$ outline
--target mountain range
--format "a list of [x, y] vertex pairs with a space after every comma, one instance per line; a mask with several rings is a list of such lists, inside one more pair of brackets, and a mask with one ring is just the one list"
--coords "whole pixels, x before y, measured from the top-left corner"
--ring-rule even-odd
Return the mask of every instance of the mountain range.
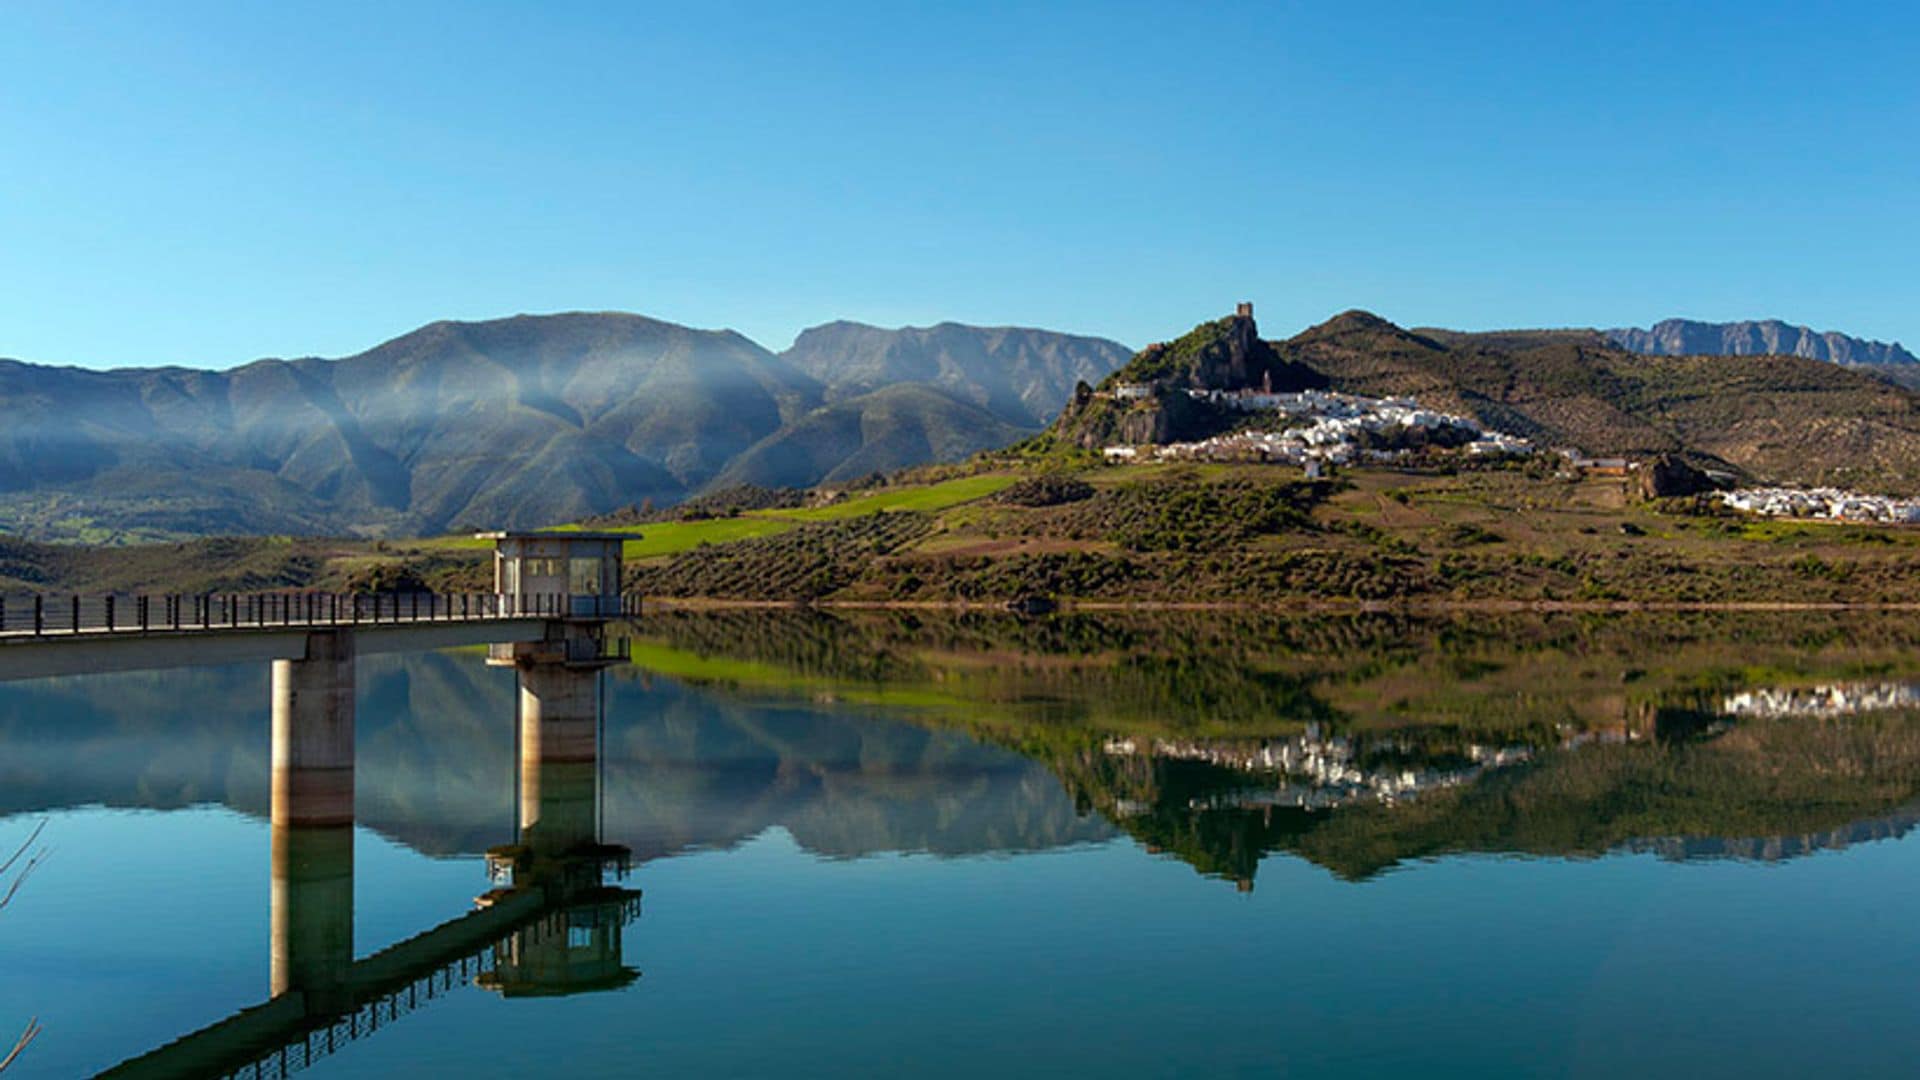
[[1663, 320], [1646, 329], [1616, 328], [1602, 332], [1610, 343], [1635, 353], [1670, 356], [1693, 355], [1785, 355], [1825, 361], [1856, 368], [1910, 389], [1920, 389], [1920, 359], [1897, 342], [1889, 343], [1864, 339], [1833, 331], [1823, 332], [1773, 319], [1724, 323], [1710, 323], [1676, 318]]
[[889, 330], [843, 322], [811, 329], [779, 356], [732, 331], [699, 330], [625, 313], [571, 313], [476, 322], [437, 322], [346, 359], [264, 360], [225, 372], [172, 368], [99, 371], [0, 361], [0, 531], [47, 539], [122, 540], [213, 533], [420, 534], [467, 526], [522, 527], [564, 521], [644, 502], [673, 503], [710, 485], [738, 482], [793, 485], [837, 482], [999, 446], [1039, 429], [1082, 379], [1099, 377], [1128, 358], [1129, 350], [1109, 340], [1032, 330], [960, 326]]
[[[114, 542], [219, 534], [418, 535], [475, 527], [528, 527], [578, 519], [649, 502], [662, 506], [727, 485], [829, 486], [1011, 444], [1045, 428], [1083, 385], [1149, 380], [1281, 389], [1323, 385], [1359, 393], [1409, 395], [1517, 434], [1602, 455], [1680, 452], [1756, 477], [1920, 487], [1920, 398], [1886, 385], [1920, 379], [1920, 362], [1903, 348], [1769, 322], [1714, 324], [1667, 320], [1649, 330], [1461, 332], [1405, 329], [1354, 311], [1283, 342], [1258, 339], [1250, 316], [1233, 316], [1137, 354], [1111, 340], [1032, 329], [961, 326], [887, 329], [840, 320], [807, 330], [777, 355], [734, 331], [699, 330], [634, 314], [578, 312], [474, 322], [436, 322], [349, 358], [263, 360], [224, 372], [179, 368], [91, 370], [0, 360], [0, 532], [30, 539]], [[1076, 438], [1087, 446], [1132, 432], [1153, 442], [1196, 418], [1136, 416], [1083, 411]]]

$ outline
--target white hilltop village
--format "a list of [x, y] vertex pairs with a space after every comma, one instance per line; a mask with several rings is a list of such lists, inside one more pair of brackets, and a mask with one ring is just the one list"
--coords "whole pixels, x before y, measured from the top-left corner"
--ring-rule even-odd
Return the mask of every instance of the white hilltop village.
[[[1287, 392], [1187, 390], [1193, 398], [1236, 411], [1277, 413], [1287, 420], [1276, 429], [1239, 431], [1198, 441], [1149, 446], [1115, 445], [1103, 449], [1107, 460], [1121, 462], [1184, 460], [1254, 460], [1312, 468], [1317, 464], [1345, 465], [1356, 461], [1391, 461], [1404, 456], [1412, 449], [1431, 445], [1458, 448], [1475, 455], [1528, 455], [1535, 449], [1527, 439], [1487, 429], [1473, 418], [1425, 409], [1409, 398], [1373, 398], [1328, 391]], [[1122, 384], [1110, 392], [1118, 400], [1136, 400], [1152, 394], [1153, 387], [1143, 384]]]
[[[1452, 449], [1475, 457], [1529, 456], [1538, 451], [1529, 439], [1486, 428], [1473, 418], [1425, 408], [1412, 398], [1376, 398], [1316, 389], [1296, 392], [1185, 390], [1192, 398], [1235, 411], [1276, 413], [1280, 419], [1272, 429], [1237, 431], [1197, 441], [1154, 445], [1110, 445], [1103, 448], [1104, 457], [1115, 464], [1172, 461], [1251, 461], [1299, 466], [1316, 476], [1324, 466], [1392, 462], [1428, 446]], [[1887, 524], [1920, 524], [1920, 500], [1823, 488], [1757, 487], [1713, 492], [1711, 496], [1732, 509], [1759, 516]], [[1555, 449], [1575, 471], [1624, 476], [1639, 465], [1624, 459], [1591, 459], [1575, 449]], [[1125, 401], [1145, 399], [1156, 392], [1151, 384], [1122, 384], [1103, 395]]]
[[1920, 524], [1920, 500], [1904, 499], [1824, 488], [1805, 489], [1767, 487], [1718, 492], [1715, 497], [1732, 509], [1764, 516], [1900, 524]]

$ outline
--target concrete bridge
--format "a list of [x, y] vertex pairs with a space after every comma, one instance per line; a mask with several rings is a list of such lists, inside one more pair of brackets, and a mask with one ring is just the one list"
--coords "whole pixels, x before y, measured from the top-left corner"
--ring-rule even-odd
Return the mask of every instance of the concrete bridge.
[[306, 659], [308, 637], [316, 632], [347, 633], [359, 654], [536, 641], [546, 636], [557, 622], [595, 622], [639, 615], [640, 599], [627, 595], [578, 595], [561, 592], [453, 594], [426, 593], [370, 595], [301, 592], [293, 593], [182, 595], [0, 595], [0, 681], [68, 675]]
[[[271, 662], [272, 933], [268, 1000], [109, 1071], [115, 1076], [283, 1075], [468, 980], [506, 994], [565, 993], [617, 985], [635, 976], [620, 965], [620, 928], [637, 913], [637, 893], [601, 885], [608, 863], [624, 865], [625, 853], [599, 845], [598, 795], [603, 669], [625, 652], [606, 630], [609, 621], [639, 614], [638, 599], [620, 594], [622, 533], [484, 533], [496, 543], [494, 593], [368, 596], [297, 593], [130, 597], [7, 597], [0, 607], [0, 680], [253, 662]], [[356, 657], [363, 654], [487, 644], [489, 663], [516, 669], [519, 764], [515, 842], [490, 853], [490, 871], [505, 884], [477, 898], [477, 911], [356, 962], [352, 936]]]

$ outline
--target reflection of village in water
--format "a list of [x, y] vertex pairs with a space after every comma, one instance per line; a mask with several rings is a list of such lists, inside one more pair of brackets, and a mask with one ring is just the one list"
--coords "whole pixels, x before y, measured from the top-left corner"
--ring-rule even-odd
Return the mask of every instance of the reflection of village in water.
[[1907, 709], [1920, 709], [1920, 683], [1881, 682], [1820, 685], [1808, 688], [1759, 688], [1728, 695], [1720, 706], [1726, 715], [1738, 717], [1835, 717]]
[[[1251, 743], [1156, 739], [1145, 745], [1133, 738], [1109, 739], [1102, 748], [1108, 756], [1168, 759], [1203, 763], [1256, 776], [1271, 775], [1279, 781], [1278, 786], [1264, 785], [1192, 799], [1189, 805], [1195, 809], [1259, 806], [1283, 806], [1321, 810], [1365, 802], [1390, 804], [1435, 789], [1469, 782], [1485, 772], [1532, 759], [1532, 747], [1467, 745], [1459, 753], [1465, 764], [1455, 767], [1425, 763], [1368, 765], [1368, 755], [1411, 755], [1418, 750], [1409, 740], [1382, 739], [1365, 748], [1372, 753], [1364, 756], [1362, 744], [1352, 737], [1326, 734], [1316, 722], [1296, 737]], [[1142, 812], [1149, 808], [1131, 800], [1119, 800], [1114, 807], [1122, 816]]]
[[[1582, 753], [1645, 750], [1669, 768], [1691, 749], [1707, 749], [1746, 722], [1864, 720], [1879, 714], [1911, 720], [1920, 710], [1920, 683], [1854, 682], [1803, 687], [1759, 687], [1672, 708], [1641, 708], [1628, 721], [1597, 728], [1561, 724], [1551, 741], [1492, 743], [1435, 739], [1432, 731], [1413, 729], [1341, 734], [1312, 722], [1298, 735], [1260, 739], [1108, 738], [1094, 755], [1082, 755], [1081, 774], [1103, 779], [1081, 789], [1104, 813], [1151, 843], [1250, 889], [1258, 858], [1267, 851], [1303, 850], [1301, 839], [1338, 814], [1372, 811], [1385, 828], [1354, 832], [1354, 839], [1392, 837], [1392, 813], [1444, 794], [1456, 796], [1451, 811], [1466, 809], [1470, 789], [1501, 773], [1532, 768], [1550, 774]], [[1669, 860], [1728, 858], [1773, 861], [1905, 835], [1920, 821], [1920, 788], [1911, 788], [1909, 801], [1879, 814], [1785, 835], [1620, 835], [1589, 847], [1567, 844], [1537, 850], [1541, 854], [1650, 853]], [[1528, 852], [1523, 827], [1507, 830], [1505, 842], [1461, 828], [1456, 845], [1443, 834], [1408, 835], [1409, 849], [1378, 863], [1328, 861], [1337, 872], [1363, 878], [1406, 858], [1452, 851]], [[1832, 774], [1831, 789], [1842, 788], [1857, 754], [1830, 761], [1774, 762], [1779, 771], [1800, 767]], [[1717, 808], [1692, 791], [1674, 790], [1657, 794], [1677, 801], [1694, 800], [1688, 821], [1743, 801], [1735, 796]], [[1130, 792], [1101, 798], [1093, 788]]]

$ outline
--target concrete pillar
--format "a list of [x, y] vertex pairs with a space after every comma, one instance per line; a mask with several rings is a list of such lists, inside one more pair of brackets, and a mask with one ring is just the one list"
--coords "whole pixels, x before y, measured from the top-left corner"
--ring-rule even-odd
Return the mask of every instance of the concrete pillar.
[[291, 827], [349, 826], [353, 824], [355, 691], [353, 638], [351, 629], [309, 633], [305, 660], [275, 660], [272, 673], [272, 824]]
[[559, 857], [597, 840], [597, 753], [600, 681], [596, 670], [569, 667], [561, 663], [530, 663], [519, 667], [520, 753], [520, 808], [521, 841], [537, 859]]
[[349, 826], [294, 827], [275, 825], [272, 830], [271, 992], [274, 997], [295, 990], [307, 993], [309, 1008], [325, 1011], [342, 991], [353, 960], [353, 829]]

